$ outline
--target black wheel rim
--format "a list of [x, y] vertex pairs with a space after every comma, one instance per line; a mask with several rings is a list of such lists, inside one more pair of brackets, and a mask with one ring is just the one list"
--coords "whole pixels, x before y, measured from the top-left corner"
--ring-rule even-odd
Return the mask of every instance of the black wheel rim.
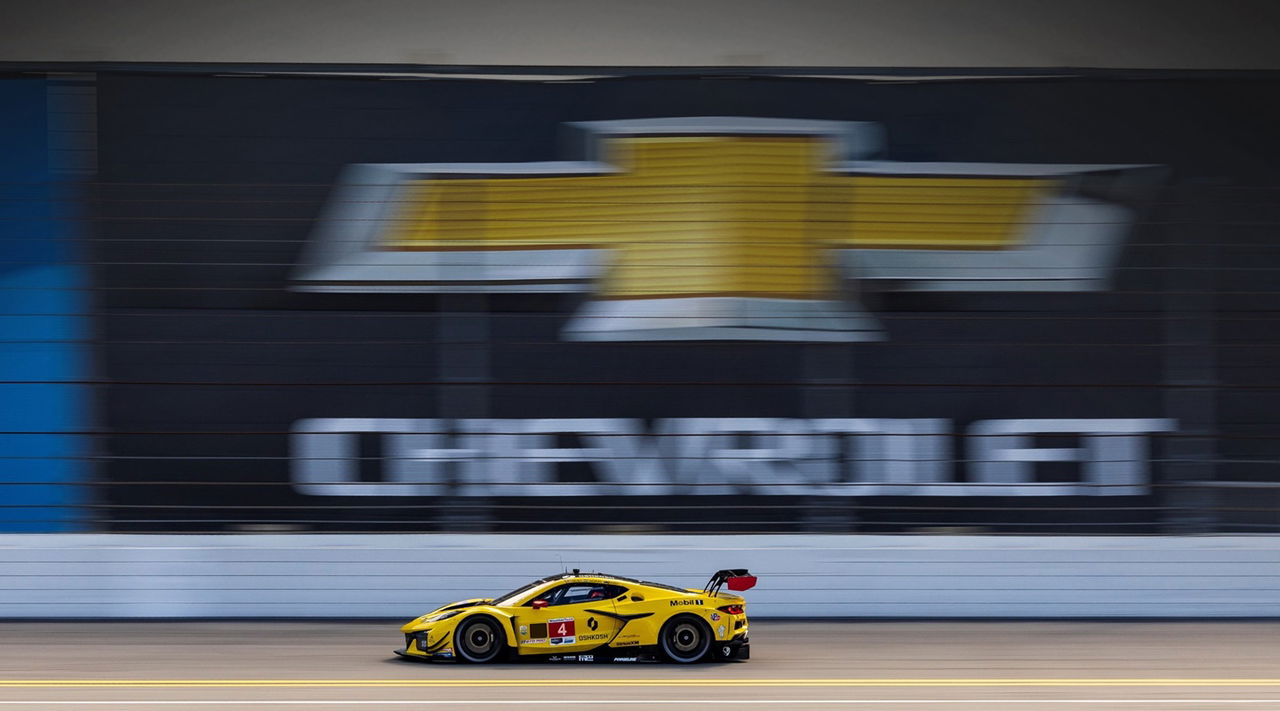
[[689, 620], [682, 620], [673, 625], [667, 633], [666, 638], [669, 653], [675, 658], [683, 660], [695, 658], [705, 652], [706, 641], [703, 632], [695, 621]]
[[498, 641], [491, 627], [483, 622], [475, 622], [466, 626], [459, 635], [463, 651], [469, 659], [482, 661], [491, 658], [496, 652]]

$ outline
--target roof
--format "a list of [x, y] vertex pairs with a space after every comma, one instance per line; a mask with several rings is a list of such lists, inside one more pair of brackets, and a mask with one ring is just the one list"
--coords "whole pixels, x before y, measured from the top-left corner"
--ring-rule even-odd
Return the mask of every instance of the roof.
[[539, 583], [580, 578], [601, 578], [668, 590], [683, 593], [689, 593], [688, 589], [662, 583], [642, 580], [619, 575], [599, 572], [584, 572], [576, 571], [571, 573], [567, 572], [543, 578], [538, 581]]

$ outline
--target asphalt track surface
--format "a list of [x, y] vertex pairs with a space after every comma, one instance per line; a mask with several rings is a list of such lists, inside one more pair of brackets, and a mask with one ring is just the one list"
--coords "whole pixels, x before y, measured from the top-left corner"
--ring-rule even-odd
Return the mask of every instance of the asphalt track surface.
[[0, 709], [163, 709], [247, 711], [253, 709], [501, 709], [508, 706], [638, 709], [686, 707], [772, 709], [1183, 709], [1280, 709], [1280, 622], [1162, 623], [1110, 622], [752, 622], [752, 660], [680, 666], [661, 664], [519, 663], [483, 666], [402, 661], [391, 653], [402, 639], [394, 623], [273, 622], [139, 623], [0, 623]]

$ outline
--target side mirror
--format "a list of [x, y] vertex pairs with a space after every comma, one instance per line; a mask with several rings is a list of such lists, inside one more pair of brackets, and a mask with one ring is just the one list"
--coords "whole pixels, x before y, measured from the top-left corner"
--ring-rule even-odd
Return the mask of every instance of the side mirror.
[[645, 598], [641, 595], [636, 594], [638, 595], [632, 595], [630, 599], [634, 602], [640, 602], [644, 601]]
[[534, 610], [539, 610], [545, 608], [549, 605], [548, 601], [543, 599], [534, 600], [531, 605]]

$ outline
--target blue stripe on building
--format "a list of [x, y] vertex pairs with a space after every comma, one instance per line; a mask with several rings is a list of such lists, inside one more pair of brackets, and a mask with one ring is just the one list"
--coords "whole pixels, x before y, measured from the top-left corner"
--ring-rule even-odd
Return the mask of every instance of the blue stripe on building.
[[88, 370], [87, 324], [85, 314], [87, 274], [76, 262], [74, 211], [67, 199], [70, 193], [51, 149], [48, 102], [49, 81], [32, 79], [0, 80], [0, 532], [51, 532], [83, 530], [83, 517], [75, 505], [82, 502], [89, 471], [87, 436], [88, 392], [83, 382]]

